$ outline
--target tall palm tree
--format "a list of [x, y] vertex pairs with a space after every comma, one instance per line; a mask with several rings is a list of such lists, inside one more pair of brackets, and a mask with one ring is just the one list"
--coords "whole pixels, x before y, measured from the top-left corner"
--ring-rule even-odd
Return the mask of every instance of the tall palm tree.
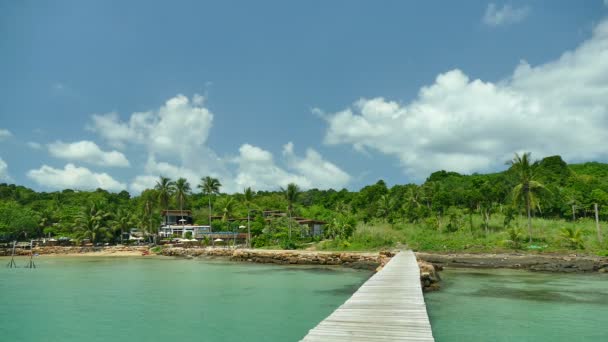
[[248, 232], [247, 239], [247, 247], [251, 248], [250, 241], [251, 236], [250, 229], [250, 215], [252, 202], [255, 195], [255, 194], [251, 187], [248, 187], [244, 189], [244, 191], [243, 196], [244, 194], [243, 201], [247, 209], [247, 220], [248, 218], [247, 227]]
[[209, 225], [211, 228], [211, 218], [212, 214], [211, 209], [211, 194], [219, 194], [220, 189], [221, 185], [220, 181], [216, 178], [211, 177], [207, 176], [203, 178], [202, 177], [201, 182], [197, 187], [201, 189], [202, 193], [208, 196], [209, 214]]
[[539, 200], [538, 195], [544, 190], [546, 190], [545, 186], [539, 182], [535, 180], [535, 174], [530, 159], [531, 153], [527, 152], [522, 154], [521, 156], [516, 153], [514, 158], [506, 164], [512, 165], [512, 170], [516, 173], [518, 184], [513, 188], [512, 192], [513, 198], [516, 203], [524, 202], [528, 220], [528, 225], [529, 241], [532, 242], [532, 233], [531, 212], [533, 207], [538, 205]]
[[293, 207], [294, 203], [296, 202], [298, 198], [300, 193], [300, 189], [297, 184], [293, 183], [289, 183], [286, 189], [282, 189], [283, 192], [286, 200], [287, 200], [288, 204], [289, 224], [289, 238], [291, 241], [291, 226]]
[[161, 209], [167, 210], [169, 205], [169, 201], [175, 190], [175, 183], [168, 178], [169, 177], [160, 176], [159, 180], [156, 182], [155, 189], [157, 192], [157, 196]]
[[180, 212], [182, 216], [182, 221], [183, 219], [183, 207], [188, 195], [191, 193], [191, 188], [189, 182], [184, 178], [180, 178], [176, 181], [175, 186], [175, 192], [176, 200], [180, 205]]
[[133, 226], [134, 222], [133, 218], [130, 213], [122, 208], [121, 208], [114, 214], [114, 219], [110, 222], [111, 228], [115, 231], [120, 231], [120, 239], [121, 245], [123, 242], [123, 234], [125, 230], [129, 229]]

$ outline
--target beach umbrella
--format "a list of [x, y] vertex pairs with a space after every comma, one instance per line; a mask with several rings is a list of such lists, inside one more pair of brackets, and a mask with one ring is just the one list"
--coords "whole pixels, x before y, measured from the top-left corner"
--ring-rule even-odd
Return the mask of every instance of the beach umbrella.
[[215, 242], [223, 242], [224, 240], [220, 238], [218, 238], [213, 241]]

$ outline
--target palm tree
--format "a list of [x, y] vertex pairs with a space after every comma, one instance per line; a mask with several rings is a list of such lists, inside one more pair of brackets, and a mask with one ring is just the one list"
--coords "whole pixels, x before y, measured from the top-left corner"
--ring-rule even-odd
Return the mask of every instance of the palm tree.
[[388, 195], [389, 194], [383, 194], [385, 195], [381, 195], [380, 199], [378, 201], [378, 216], [382, 217], [387, 223], [389, 221], [389, 217], [393, 210], [395, 206], [395, 200]]
[[159, 181], [156, 182], [155, 189], [157, 192], [157, 196], [161, 209], [167, 210], [168, 208], [170, 199], [174, 192], [175, 188], [175, 183], [168, 178], [169, 177], [160, 176]]
[[236, 203], [232, 197], [228, 196], [219, 199], [216, 204], [216, 207], [220, 209], [222, 214], [222, 221], [226, 221], [232, 217]]
[[219, 194], [219, 192], [221, 185], [220, 181], [216, 178], [214, 178], [207, 176], [203, 178], [202, 177], [201, 182], [197, 187], [201, 189], [202, 193], [208, 196], [209, 214], [209, 225], [211, 228], [211, 218], [212, 214], [211, 209], [211, 194]]
[[133, 218], [128, 211], [124, 210], [125, 209], [120, 208], [116, 213], [113, 220], [110, 222], [111, 226], [114, 231], [120, 231], [120, 239], [121, 245], [123, 242], [123, 234], [125, 230], [130, 229], [133, 225]]
[[76, 216], [75, 225], [76, 225], [75, 230], [80, 231], [82, 237], [90, 239], [93, 244], [97, 241], [100, 236], [107, 236], [108, 232], [108, 229], [105, 224], [106, 219], [109, 217], [109, 214], [100, 209], [98, 204], [94, 203], [87, 207]]
[[243, 200], [246, 206], [247, 210], [247, 220], [248, 218], [247, 227], [248, 231], [247, 240], [247, 247], [250, 248], [251, 246], [250, 240], [251, 236], [250, 229], [250, 219], [251, 205], [255, 194], [251, 187], [247, 187], [244, 191], [243, 196], [244, 194]]
[[518, 184], [513, 188], [512, 192], [513, 198], [516, 203], [524, 202], [527, 213], [528, 223], [529, 242], [532, 242], [532, 233], [531, 212], [533, 207], [538, 205], [538, 196], [541, 191], [546, 190], [545, 186], [539, 182], [535, 180], [535, 174], [530, 159], [531, 153], [527, 152], [522, 154], [521, 156], [516, 153], [514, 158], [506, 164], [512, 165], [512, 170], [516, 173], [518, 180]]
[[184, 178], [180, 178], [176, 181], [175, 186], [175, 192], [176, 200], [180, 205], [180, 212], [182, 216], [182, 221], [183, 219], [183, 207], [188, 195], [191, 193], [191, 188], [189, 182]]
[[286, 199], [288, 203], [289, 225], [289, 238], [291, 241], [291, 226], [293, 207], [294, 203], [296, 202], [300, 192], [299, 186], [294, 183], [289, 183], [286, 189], [280, 189], [283, 191], [285, 198]]

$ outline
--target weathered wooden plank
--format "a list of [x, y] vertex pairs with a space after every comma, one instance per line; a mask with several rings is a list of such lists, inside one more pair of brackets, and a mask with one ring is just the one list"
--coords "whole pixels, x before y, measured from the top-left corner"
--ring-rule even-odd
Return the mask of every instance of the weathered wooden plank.
[[340, 307], [308, 333], [302, 341], [434, 341], [421, 287], [419, 269], [413, 252], [405, 251], [399, 253], [392, 258], [383, 269], [372, 277]]

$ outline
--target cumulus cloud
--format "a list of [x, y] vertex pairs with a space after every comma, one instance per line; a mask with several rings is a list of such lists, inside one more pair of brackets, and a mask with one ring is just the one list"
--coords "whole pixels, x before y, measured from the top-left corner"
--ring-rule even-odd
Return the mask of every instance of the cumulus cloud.
[[258, 190], [272, 190], [293, 182], [304, 188], [318, 187], [322, 188], [343, 186], [351, 179], [348, 175], [333, 164], [323, 159], [319, 153], [309, 149], [304, 157], [298, 157], [292, 152], [284, 155], [279, 166], [270, 152], [249, 144], [241, 145], [238, 157], [220, 157], [206, 145], [214, 119], [213, 113], [205, 107], [205, 98], [196, 94], [190, 99], [182, 95], [178, 95], [168, 100], [159, 110], [134, 113], [124, 122], [117, 113], [92, 116], [92, 123], [88, 128], [98, 134], [114, 147], [123, 148], [128, 144], [139, 146], [147, 151], [147, 161], [143, 168], [143, 172], [132, 179], [128, 189], [136, 194], [154, 186], [160, 175], [175, 179], [179, 177], [187, 178], [194, 190], [202, 177], [209, 176], [219, 178], [222, 184], [222, 191], [229, 192], [241, 191], [245, 187], [251, 186]]
[[496, 170], [517, 151], [531, 151], [538, 156], [560, 154], [570, 161], [599, 159], [608, 157], [608, 152], [601, 143], [608, 138], [608, 20], [596, 26], [592, 37], [573, 51], [566, 52], [557, 60], [534, 67], [522, 61], [510, 77], [495, 83], [470, 78], [460, 70], [452, 70], [437, 76], [435, 83], [421, 88], [417, 97], [409, 103], [403, 104], [382, 98], [360, 99], [347, 109], [326, 115], [328, 127], [325, 139], [326, 144], [349, 144], [359, 151], [373, 150], [399, 158], [407, 174], [419, 180], [438, 168], [464, 172]]
[[0, 129], [0, 141], [10, 138], [12, 135], [12, 134], [9, 130], [5, 129]]
[[6, 162], [1, 158], [0, 159], [0, 181], [5, 181], [9, 182], [13, 180], [12, 179], [9, 174], [8, 171], [8, 166]]
[[67, 189], [65, 188], [84, 190], [90, 190], [100, 188], [117, 192], [126, 189], [126, 184], [117, 181], [106, 173], [96, 173], [84, 167], [75, 166], [74, 164], [69, 163], [62, 169], [57, 169], [44, 164], [40, 169], [35, 169], [28, 171], [27, 176], [39, 185], [52, 189]]
[[163, 155], [176, 155], [184, 159], [190, 158], [192, 151], [203, 146], [207, 140], [214, 116], [204, 105], [204, 97], [195, 94], [191, 100], [183, 95], [178, 95], [168, 100], [158, 111], [141, 112], [133, 113], [127, 121], [122, 121], [117, 113], [111, 113], [92, 116], [93, 122], [88, 128], [100, 135], [114, 147], [123, 148], [127, 142], [145, 146], [151, 153]]
[[268, 151], [249, 144], [243, 144], [239, 149], [239, 155], [235, 160], [238, 165], [236, 180], [237, 185], [241, 188], [250, 187], [260, 190], [264, 189], [273, 190], [279, 187], [284, 187], [290, 183], [295, 183], [304, 188], [311, 188], [311, 182], [303, 176], [290, 173], [284, 169], [276, 165], [273, 155]]
[[530, 12], [530, 8], [526, 6], [521, 7], [517, 8], [507, 4], [504, 5], [500, 8], [493, 3], [489, 3], [487, 7], [482, 20], [484, 24], [495, 27], [519, 22], [523, 20], [528, 16]]
[[324, 159], [319, 152], [311, 148], [308, 148], [304, 157], [298, 157], [293, 150], [293, 143], [290, 142], [283, 147], [283, 155], [286, 156], [288, 168], [292, 169], [309, 180], [313, 187], [340, 189], [349, 183], [351, 179], [350, 175], [334, 164]]
[[342, 188], [350, 181], [350, 176], [335, 165], [323, 159], [319, 153], [312, 149], [308, 149], [305, 157], [298, 157], [293, 150], [293, 144], [290, 142], [284, 146], [283, 155], [287, 168], [279, 166], [270, 152], [259, 147], [248, 144], [242, 145], [239, 150], [239, 155], [235, 160], [238, 165], [236, 180], [236, 185], [241, 188], [250, 186], [256, 189], [275, 189], [285, 186], [290, 183], [297, 183], [302, 189], [317, 188]]
[[52, 156], [63, 159], [74, 161], [80, 161], [96, 165], [110, 167], [126, 167], [130, 166], [129, 162], [123, 153], [116, 151], [102, 151], [95, 142], [85, 140], [71, 143], [66, 143], [59, 141], [48, 145], [49, 151]]

